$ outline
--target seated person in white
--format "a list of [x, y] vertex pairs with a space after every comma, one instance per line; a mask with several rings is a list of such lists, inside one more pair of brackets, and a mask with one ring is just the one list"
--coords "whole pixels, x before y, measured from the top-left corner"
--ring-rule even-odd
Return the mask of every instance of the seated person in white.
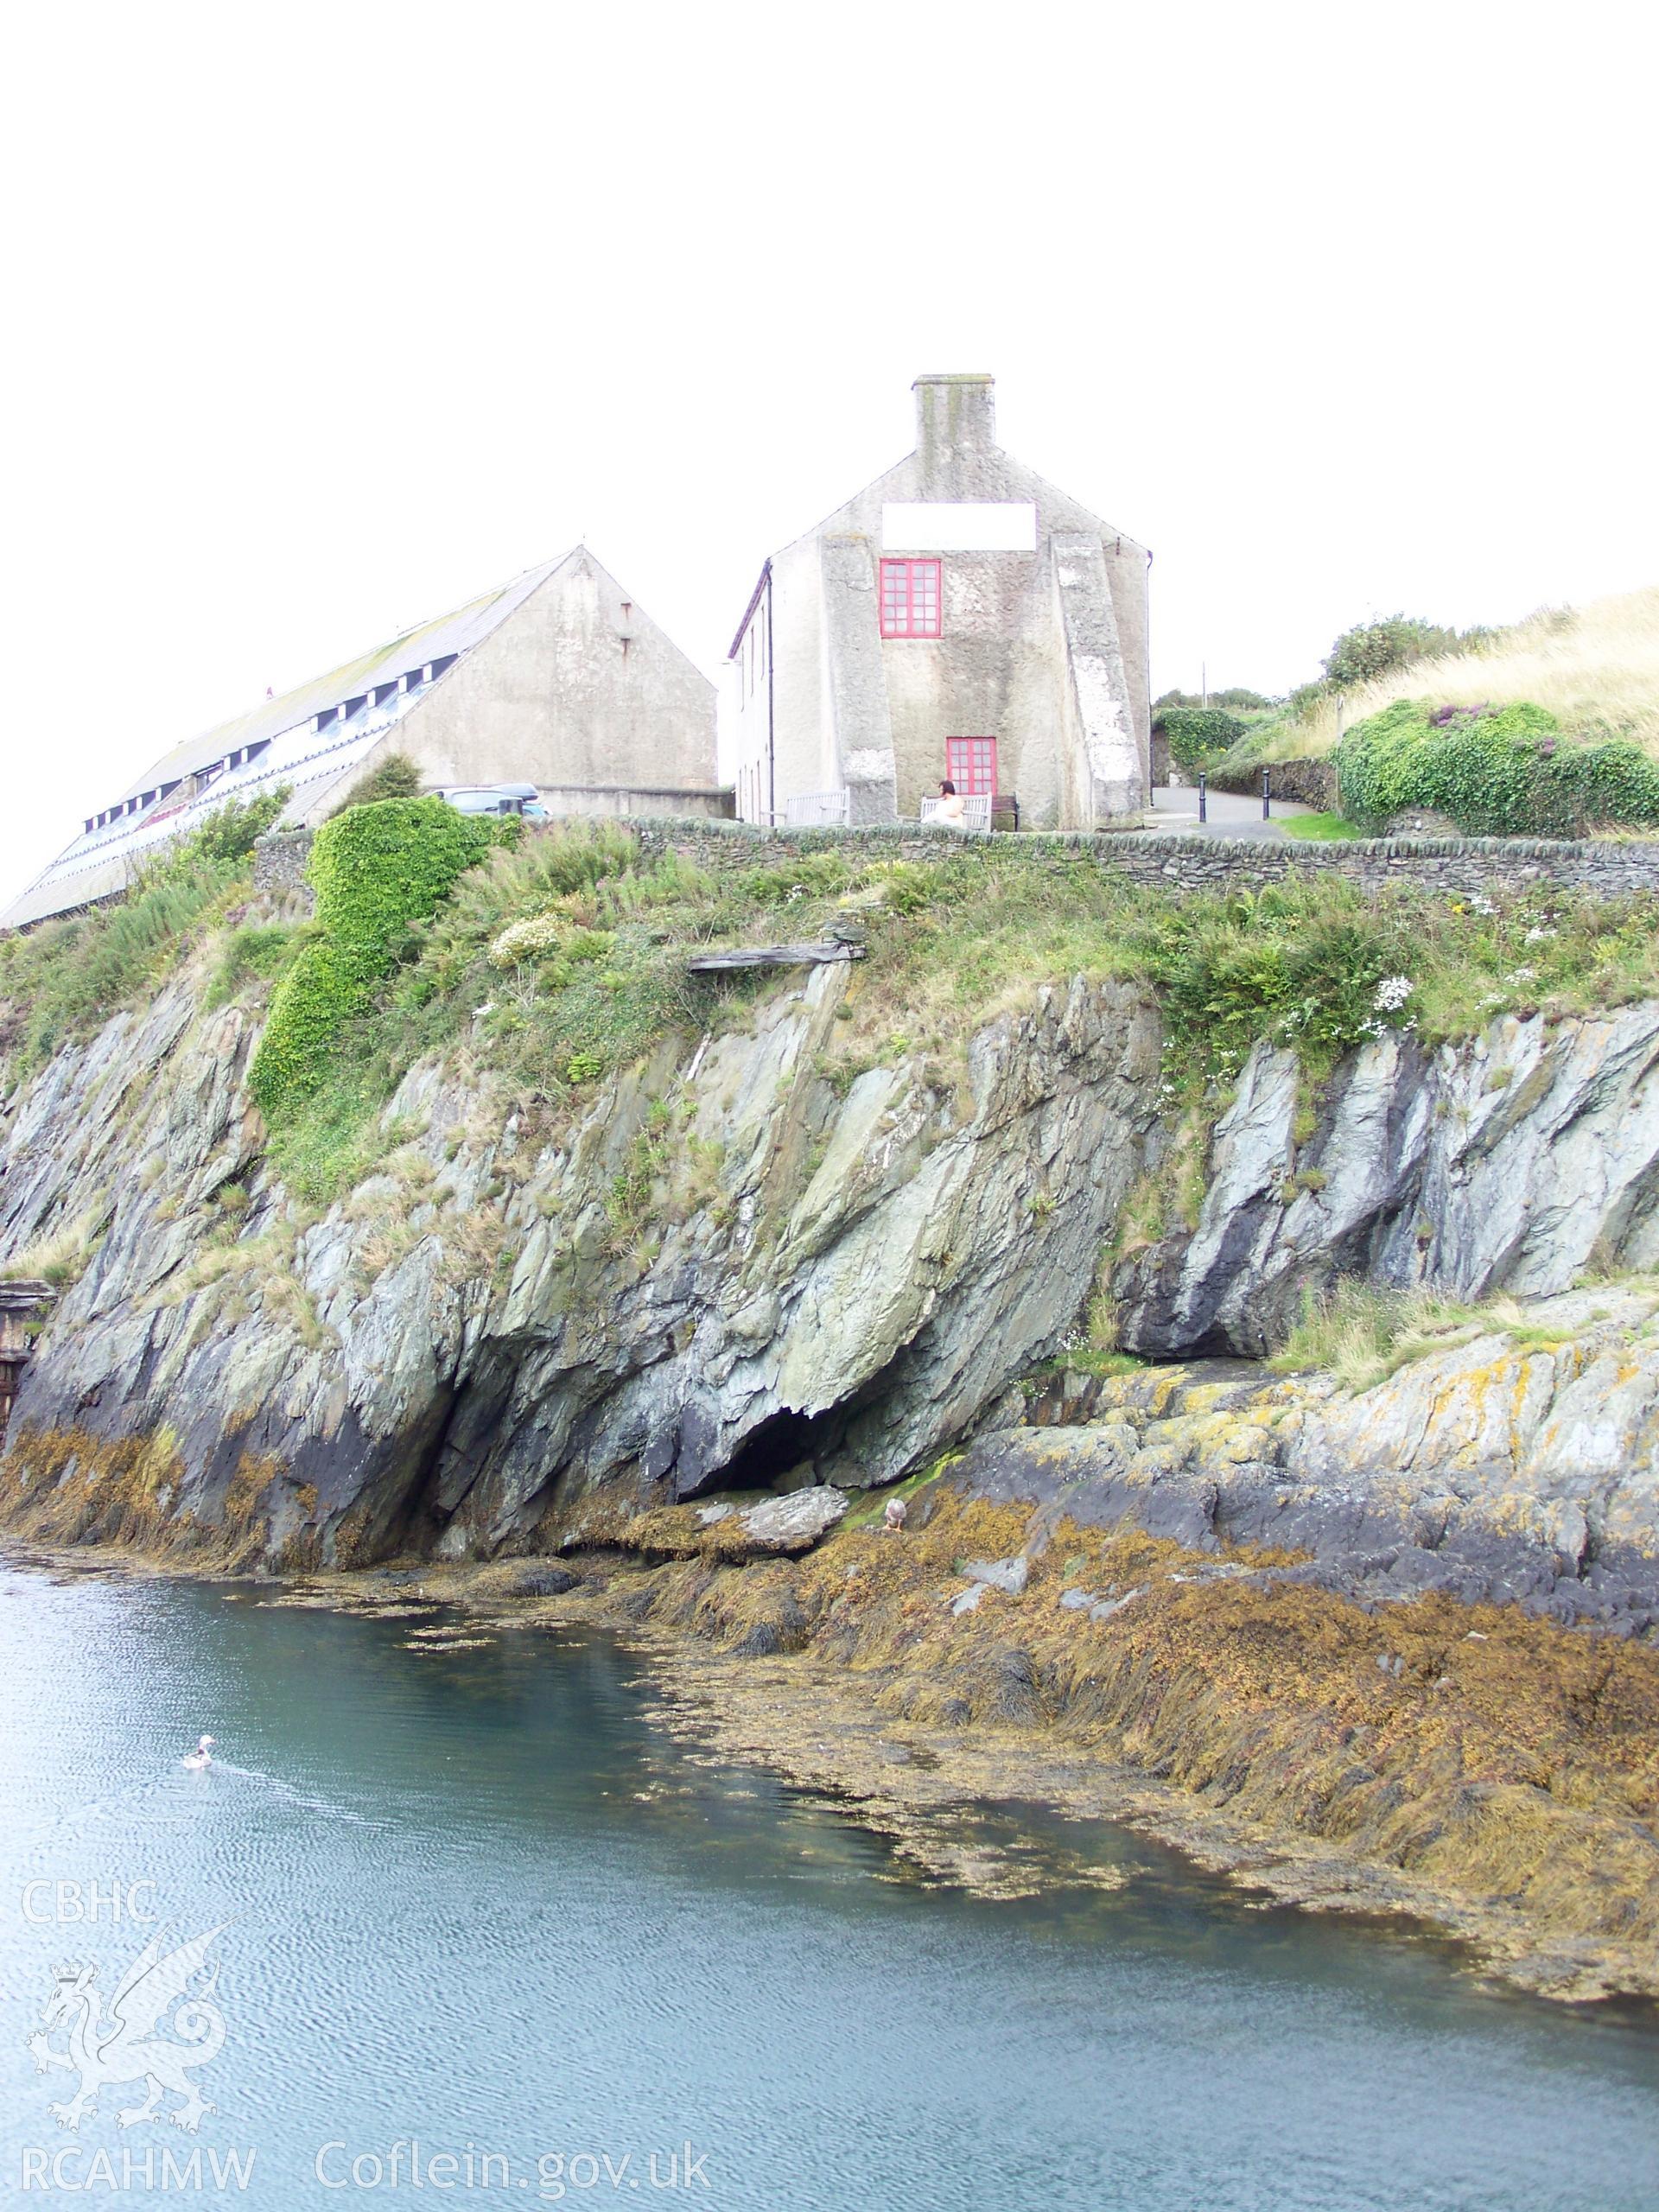
[[952, 780], [946, 779], [941, 782], [939, 799], [930, 818], [932, 823], [961, 830], [964, 827], [965, 803]]

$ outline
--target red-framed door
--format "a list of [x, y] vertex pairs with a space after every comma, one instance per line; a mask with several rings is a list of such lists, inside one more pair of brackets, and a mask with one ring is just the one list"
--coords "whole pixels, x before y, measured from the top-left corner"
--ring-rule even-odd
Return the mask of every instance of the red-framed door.
[[955, 784], [957, 793], [967, 796], [996, 793], [997, 741], [994, 737], [946, 737], [946, 778]]

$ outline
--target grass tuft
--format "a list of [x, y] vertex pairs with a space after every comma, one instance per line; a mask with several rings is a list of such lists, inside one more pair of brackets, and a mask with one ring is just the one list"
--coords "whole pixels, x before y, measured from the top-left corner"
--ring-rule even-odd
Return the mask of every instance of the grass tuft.
[[1281, 818], [1281, 826], [1287, 838], [1313, 842], [1350, 841], [1363, 838], [1367, 833], [1340, 813], [1321, 812], [1300, 816], [1287, 816]]

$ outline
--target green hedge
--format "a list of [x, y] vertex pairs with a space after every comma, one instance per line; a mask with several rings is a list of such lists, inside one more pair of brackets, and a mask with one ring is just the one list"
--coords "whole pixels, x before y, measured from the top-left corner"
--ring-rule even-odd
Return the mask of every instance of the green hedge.
[[250, 1072], [251, 1093], [273, 1127], [281, 1125], [323, 1085], [344, 1027], [372, 1001], [374, 988], [410, 946], [410, 925], [431, 917], [461, 874], [481, 859], [493, 844], [514, 841], [523, 830], [519, 820], [463, 816], [438, 798], [391, 799], [346, 810], [318, 829], [307, 871], [315, 891], [317, 937], [305, 945], [274, 993], [270, 1016]]
[[1247, 724], [1217, 708], [1169, 706], [1156, 710], [1152, 725], [1154, 733], [1161, 731], [1167, 738], [1172, 762], [1184, 769], [1194, 771], [1203, 767], [1211, 758], [1235, 743], [1246, 734]]
[[1421, 807], [1449, 817], [1465, 835], [1574, 836], [1605, 824], [1659, 825], [1659, 767], [1637, 745], [1619, 739], [1587, 746], [1570, 743], [1548, 710], [1522, 702], [1503, 707], [1440, 707], [1420, 700], [1397, 702], [1344, 733], [1334, 754], [1344, 811], [1373, 831], [1401, 810]]

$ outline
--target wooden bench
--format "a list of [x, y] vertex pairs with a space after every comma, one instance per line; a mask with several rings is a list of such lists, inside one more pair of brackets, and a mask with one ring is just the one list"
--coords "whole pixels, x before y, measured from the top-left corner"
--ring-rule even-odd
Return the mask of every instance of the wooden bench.
[[[963, 802], [963, 815], [960, 823], [948, 823], [940, 826], [957, 828], [965, 834], [989, 835], [992, 824], [993, 795], [988, 793], [965, 796]], [[924, 825], [934, 819], [942, 801], [938, 796], [922, 798], [918, 817]]]

